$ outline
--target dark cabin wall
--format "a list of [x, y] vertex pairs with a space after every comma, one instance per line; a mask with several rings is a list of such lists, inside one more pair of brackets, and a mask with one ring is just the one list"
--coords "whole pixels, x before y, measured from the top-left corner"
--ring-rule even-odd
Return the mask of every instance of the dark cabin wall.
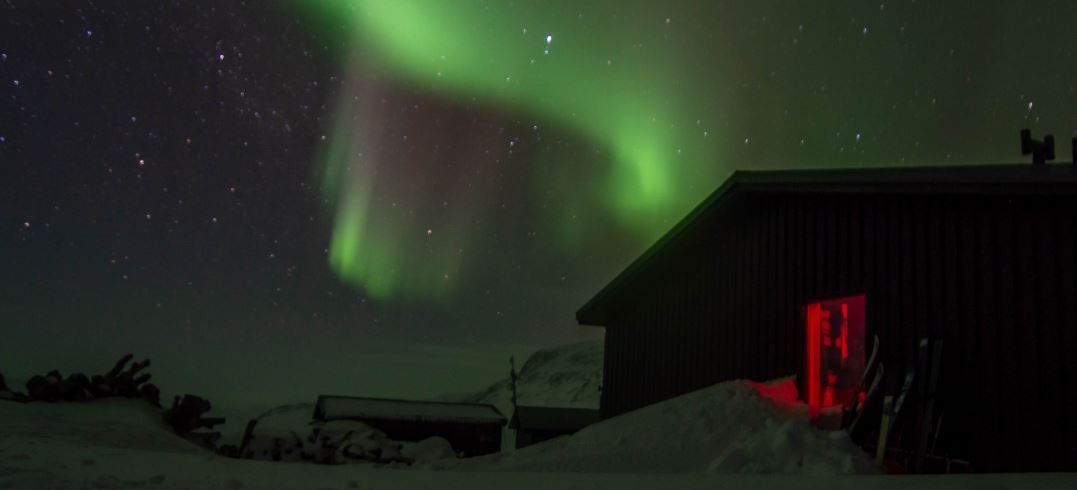
[[883, 346], [883, 363], [902, 370], [914, 361], [919, 338], [928, 335], [945, 339], [945, 416], [942, 430], [955, 455], [972, 459], [979, 470], [1077, 470], [1077, 382], [1077, 283], [1076, 202], [1072, 197], [975, 195], [768, 194], [741, 192], [702, 216], [698, 223], [660, 252], [612, 298], [607, 333], [602, 413], [608, 417], [721, 381], [742, 378], [761, 380], [799, 373], [804, 363], [803, 304], [809, 300], [862, 292], [867, 293], [867, 338], [878, 332]]

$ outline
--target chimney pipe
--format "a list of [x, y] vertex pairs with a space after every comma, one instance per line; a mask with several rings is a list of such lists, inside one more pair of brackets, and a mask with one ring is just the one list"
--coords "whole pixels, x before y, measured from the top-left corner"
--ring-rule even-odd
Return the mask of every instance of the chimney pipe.
[[1033, 158], [1033, 165], [1044, 165], [1048, 161], [1055, 159], [1054, 140], [1054, 135], [1046, 135], [1042, 141], [1033, 139], [1031, 135], [1031, 130], [1026, 128], [1022, 130], [1020, 134], [1021, 140], [1021, 149], [1022, 155], [1027, 155], [1031, 154]]

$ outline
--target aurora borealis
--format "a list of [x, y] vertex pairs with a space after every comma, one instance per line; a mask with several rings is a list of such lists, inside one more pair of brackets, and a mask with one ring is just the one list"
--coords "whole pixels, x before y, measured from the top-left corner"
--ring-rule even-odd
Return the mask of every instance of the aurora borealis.
[[0, 371], [9, 377], [56, 368], [94, 370], [128, 350], [154, 361], [156, 380], [224, 403], [294, 401], [322, 392], [424, 397], [435, 391], [470, 391], [505, 373], [507, 356], [602, 334], [575, 324], [573, 312], [736, 169], [1021, 162], [1016, 139], [1020, 128], [1057, 135], [1060, 161], [1068, 159], [1065, 143], [1077, 130], [1077, 3], [1060, 0], [979, 3], [914, 0], [867, 2], [617, 1], [325, 0], [145, 2], [134, 5], [13, 1], [0, 4], [0, 269]]
[[[543, 172], [534, 172], [535, 190], [587, 186], [586, 198], [573, 197], [542, 218], [549, 242], [596, 239], [586, 234], [592, 220], [610, 220], [639, 243], [651, 243], [740, 165], [781, 164], [781, 158], [819, 166], [932, 162], [930, 156], [946, 141], [970, 140], [993, 131], [972, 120], [949, 126], [959, 110], [997, 120], [1001, 113], [1021, 122], [1033, 115], [1035, 93], [1053, 93], [1037, 86], [1007, 102], [991, 70], [1021, 66], [1028, 53], [1003, 40], [1019, 27], [998, 23], [1003, 8], [968, 9], [963, 24], [947, 22], [939, 7], [912, 2], [828, 4], [829, 8], [795, 8], [793, 17], [779, 4], [746, 6], [722, 2], [584, 2], [524, 3], [415, 1], [401, 2], [323, 0], [295, 4], [318, 13], [362, 53], [343, 60], [361, 66], [349, 79], [361, 78], [376, 66], [390, 79], [447, 102], [509, 112], [541, 126], [554, 125], [595, 147], [597, 154], [556, 160], [539, 149], [528, 158], [538, 166], [591, 166], [588, 178], [543, 178]], [[465, 222], [478, 210], [470, 206], [449, 214], [457, 219], [444, 242], [427, 238], [420, 209], [454, 192], [436, 187], [408, 196], [377, 171], [400, 160], [378, 152], [410, 141], [379, 134], [377, 91], [342, 95], [324, 185], [336, 208], [330, 261], [339, 275], [376, 296], [442, 297], [452, 291], [462, 263], [458, 250], [481, 230]], [[1005, 160], [1002, 145], [976, 156], [989, 161]], [[997, 35], [975, 41], [975, 30], [990, 24]], [[1065, 39], [1048, 35], [1045, 44], [1067, 49]], [[464, 153], [453, 156], [463, 168], [478, 156]], [[991, 59], [984, 56], [982, 44], [995, 44]], [[930, 71], [922, 72], [919, 65], [933, 61]], [[400, 199], [411, 215], [400, 216]], [[776, 148], [792, 156], [773, 158]], [[927, 44], [947, 43], [945, 52]], [[745, 25], [732, 25], [726, 19], [741, 19]], [[952, 161], [952, 151], [939, 161]], [[348, 105], [351, 94], [359, 107]], [[920, 127], [910, 134], [903, 127]]]
[[[391, 70], [391, 75], [452, 101], [476, 100], [479, 105], [516, 110], [530, 120], [570, 129], [609, 156], [566, 162], [545, 161], [543, 165], [597, 165], [608, 159], [608, 169], [588, 184], [594, 201], [577, 207], [590, 207], [637, 233], [637, 237], [652, 241], [676, 216], [701, 197], [698, 192], [683, 192], [691, 181], [715, 181], [717, 168], [699, 164], [709, 155], [707, 135], [678, 129], [693, 127], [687, 99], [676, 97], [671, 63], [676, 60], [660, 50], [644, 49], [644, 42], [632, 44], [634, 33], [662, 34], [640, 20], [657, 18], [657, 12], [611, 20], [593, 6], [569, 16], [566, 9], [526, 9], [476, 2], [332, 2], [321, 6], [332, 8], [357, 35], [351, 42], [375, 47], [373, 57]], [[337, 272], [377, 296], [396, 294], [436, 295], [450, 289], [459, 265], [454, 257], [464, 236], [475, 234], [474, 230], [457, 231], [451, 239], [415, 254], [417, 242], [429, 242], [419, 228], [403, 226], [400, 215], [373, 223], [372, 217], [394, 214], [379, 196], [386, 179], [377, 175], [379, 148], [396, 143], [363, 137], [368, 128], [354, 123], [353, 113], [346, 111], [339, 119], [328, 159], [325, 186], [337, 205], [330, 260]], [[562, 211], [560, 216], [550, 216], [552, 240], [565, 241], [588, 225], [572, 223], [581, 218]], [[569, 182], [555, 179], [535, 185], [561, 187]], [[436, 256], [427, 262], [414, 262], [425, 253]], [[411, 204], [422, 202], [424, 193], [406, 200]], [[377, 110], [366, 108], [360, 95], [358, 112]], [[457, 155], [464, 161], [475, 155]], [[589, 36], [596, 29], [603, 34]]]

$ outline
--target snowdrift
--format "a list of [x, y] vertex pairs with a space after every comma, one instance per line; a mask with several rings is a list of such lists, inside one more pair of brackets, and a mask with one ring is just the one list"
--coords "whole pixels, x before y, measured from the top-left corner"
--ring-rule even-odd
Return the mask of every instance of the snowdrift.
[[35, 447], [49, 443], [59, 443], [82, 445], [92, 442], [95, 447], [107, 449], [178, 453], [197, 455], [207, 455], [207, 450], [176, 435], [163, 419], [163, 410], [140, 399], [118, 398], [104, 398], [85, 402], [53, 403], [38, 402], [24, 403], [0, 401], [0, 448], [29, 455], [34, 452]]
[[746, 381], [722, 383], [606, 420], [584, 429], [572, 436], [559, 438], [517, 451], [456, 463], [456, 467], [467, 469], [505, 471], [669, 472], [766, 473], [828, 475], [874, 473], [876, 469], [867, 455], [849, 441], [846, 433], [822, 431], [811, 426], [807, 406], [796, 402], [796, 387], [791, 378], [762, 385]]
[[[840, 445], [814, 434], [804, 440], [799, 418], [786, 430], [766, 429], [789, 415], [782, 403], [760, 398], [748, 382], [714, 386], [679, 398], [677, 406], [660, 404], [594, 425], [574, 437], [533, 446], [510, 456], [474, 461], [457, 467], [475, 471], [430, 471], [362, 465], [314, 465], [233, 459], [217, 456], [175, 435], [161, 419], [159, 410], [140, 400], [105, 399], [76, 404], [0, 402], [0, 488], [71, 490], [88, 488], [177, 490], [184, 489], [230, 490], [389, 489], [434, 488], [485, 489], [607, 488], [748, 489], [832, 490], [903, 489], [1023, 489], [1060, 490], [1077, 488], [1075, 474], [1037, 474], [906, 476], [869, 475], [844, 477], [707, 473], [736, 459], [742, 471], [751, 471], [793, 456], [815, 442], [832, 452], [830, 460], [840, 460]], [[757, 435], [732, 426], [742, 422], [765, 428]], [[413, 451], [439, 451], [436, 442], [414, 446]], [[728, 405], [699, 416], [707, 406], [724, 400]], [[681, 422], [658, 425], [656, 420], [677, 416]], [[719, 445], [720, 436], [740, 443]], [[807, 457], [803, 468], [818, 470]], [[790, 437], [785, 443], [773, 436], [784, 433]], [[689, 468], [687, 473], [672, 473], [674, 467]], [[764, 413], [741, 414], [751, 407]], [[711, 465], [720, 459], [710, 452], [726, 456], [722, 463]], [[516, 472], [513, 468], [530, 468], [531, 472]], [[670, 464], [687, 456], [687, 462]], [[587, 458], [574, 464], [573, 457]]]
[[456, 457], [448, 441], [439, 437], [432, 437], [418, 442], [394, 441], [378, 430], [359, 421], [339, 420], [327, 422], [312, 420], [313, 404], [296, 404], [273, 409], [259, 417], [241, 457], [248, 459], [294, 462], [308, 462], [332, 464], [365, 463], [400, 466], [423, 465], [436, 460]]

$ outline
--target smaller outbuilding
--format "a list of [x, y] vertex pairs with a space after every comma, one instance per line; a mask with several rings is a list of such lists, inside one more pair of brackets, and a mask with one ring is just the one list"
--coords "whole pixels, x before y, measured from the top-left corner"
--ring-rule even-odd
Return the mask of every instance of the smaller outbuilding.
[[419, 441], [436, 436], [448, 440], [456, 454], [469, 457], [499, 452], [501, 445], [501, 431], [507, 420], [493, 405], [483, 404], [416, 401], [357, 397], [320, 395], [315, 406], [314, 419], [322, 421], [341, 420], [356, 420], [382, 431], [390, 439], [398, 441]]
[[516, 431], [515, 448], [521, 448], [563, 435], [571, 435], [583, 428], [599, 421], [601, 417], [598, 409], [552, 407], [530, 406], [517, 406], [508, 427]]

